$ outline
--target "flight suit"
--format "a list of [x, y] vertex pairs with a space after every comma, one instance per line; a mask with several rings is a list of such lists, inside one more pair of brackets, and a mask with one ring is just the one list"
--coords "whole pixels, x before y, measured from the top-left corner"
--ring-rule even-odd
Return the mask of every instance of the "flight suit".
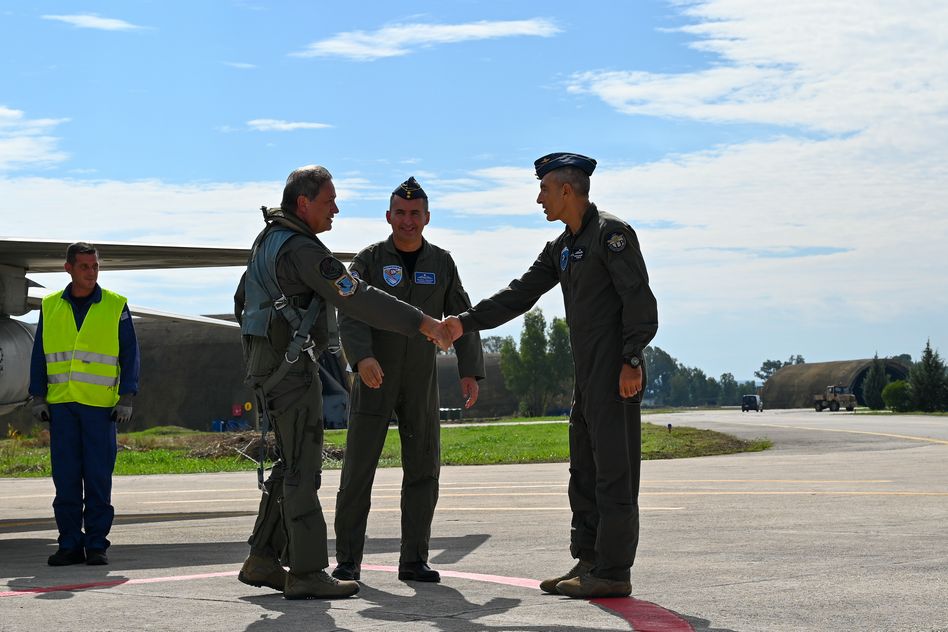
[[465, 332], [493, 328], [529, 310], [543, 294], [559, 282], [563, 294], [575, 372], [574, 395], [569, 427], [570, 459], [569, 499], [572, 512], [571, 551], [573, 557], [597, 563], [593, 574], [605, 578], [628, 579], [638, 543], [638, 500], [641, 446], [641, 395], [625, 399], [619, 397], [618, 382], [625, 355], [643, 358], [643, 351], [657, 331], [657, 309], [636, 235], [625, 222], [589, 204], [578, 233], [573, 235], [568, 228], [555, 240], [548, 243], [524, 276], [460, 316]]
[[[278, 251], [275, 269], [278, 284], [285, 294], [305, 309], [311, 299], [321, 301], [320, 311], [309, 333], [315, 345], [312, 356], [304, 353], [281, 381], [265, 394], [281, 459], [272, 468], [250, 540], [252, 552], [281, 559], [294, 574], [300, 575], [320, 571], [328, 566], [327, 529], [317, 494], [320, 484], [323, 440], [322, 389], [314, 359], [327, 347], [329, 338], [327, 314], [333, 306], [377, 327], [399, 332], [406, 336], [416, 334], [423, 316], [419, 310], [352, 278], [324, 244], [294, 215], [288, 214], [275, 223], [300, 233], [289, 238]], [[284, 355], [293, 333], [283, 317], [275, 314], [270, 318], [267, 336], [244, 335], [248, 384], [260, 383], [284, 361]], [[247, 314], [245, 287], [247, 280], [243, 278], [235, 296], [235, 309]]]
[[[354, 369], [363, 358], [375, 357], [385, 374], [379, 389], [367, 388], [357, 376], [353, 387], [345, 455], [336, 505], [335, 531], [338, 562], [361, 563], [373, 481], [392, 413], [397, 415], [401, 441], [403, 477], [401, 495], [401, 563], [427, 562], [432, 518], [438, 498], [440, 463], [439, 405], [435, 348], [421, 333], [409, 338], [374, 328], [345, 314], [340, 314], [339, 323], [341, 339], [347, 358]], [[439, 319], [444, 315], [455, 315], [469, 308], [470, 303], [450, 253], [424, 240], [412, 274], [408, 273], [391, 237], [368, 247], [357, 255], [349, 268], [352, 274]], [[459, 376], [482, 379], [485, 373], [480, 337], [474, 332], [455, 341]]]

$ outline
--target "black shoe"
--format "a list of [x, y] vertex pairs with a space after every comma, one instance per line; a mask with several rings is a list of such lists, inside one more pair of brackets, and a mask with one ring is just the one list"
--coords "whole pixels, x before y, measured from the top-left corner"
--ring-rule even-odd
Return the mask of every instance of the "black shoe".
[[90, 549], [86, 551], [86, 565], [106, 565], [109, 563], [106, 551], [101, 549]]
[[360, 580], [360, 566], [352, 562], [339, 562], [331, 574], [336, 579], [348, 581], [356, 581]]
[[53, 566], [64, 566], [78, 564], [85, 562], [86, 556], [82, 548], [68, 550], [60, 548], [52, 555], [48, 559], [48, 565]]
[[436, 571], [430, 568], [426, 562], [417, 561], [419, 562], [400, 563], [398, 569], [398, 580], [410, 580], [424, 582], [440, 582], [440, 574]]

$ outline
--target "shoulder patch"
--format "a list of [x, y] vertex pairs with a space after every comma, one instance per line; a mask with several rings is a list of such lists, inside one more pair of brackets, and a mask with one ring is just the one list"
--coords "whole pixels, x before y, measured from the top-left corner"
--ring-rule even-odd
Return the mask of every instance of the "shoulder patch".
[[618, 253], [624, 250], [628, 243], [626, 236], [621, 231], [614, 231], [607, 235], [605, 242], [608, 248], [613, 252]]
[[347, 297], [355, 293], [358, 287], [358, 282], [349, 274], [344, 274], [334, 281], [334, 284], [337, 288], [340, 296]]
[[345, 267], [339, 260], [331, 256], [327, 256], [319, 263], [319, 269], [322, 277], [333, 282], [345, 273]]

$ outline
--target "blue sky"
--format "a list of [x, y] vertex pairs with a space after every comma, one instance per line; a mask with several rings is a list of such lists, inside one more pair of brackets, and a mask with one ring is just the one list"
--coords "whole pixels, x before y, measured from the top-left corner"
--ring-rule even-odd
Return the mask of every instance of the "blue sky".
[[[720, 0], [685, 2], [467, 2], [38, 2], [0, 4], [0, 234], [21, 237], [247, 246], [259, 228], [258, 206], [278, 203], [286, 174], [299, 165], [321, 163], [334, 173], [342, 214], [324, 241], [337, 250], [356, 250], [387, 235], [384, 212], [389, 191], [414, 174], [431, 197], [432, 221], [425, 236], [454, 253], [466, 286], [475, 302], [520, 274], [561, 226], [547, 224], [536, 202], [532, 160], [551, 151], [578, 151], [599, 160], [590, 198], [635, 226], [661, 309], [657, 344], [689, 366], [748, 379], [763, 360], [799, 354], [812, 361], [910, 353], [916, 358], [928, 337], [942, 351], [948, 343], [945, 244], [948, 229], [948, 50], [943, 35], [948, 9], [930, 1], [883, 2]], [[102, 284], [127, 294], [132, 303], [186, 313], [226, 313], [239, 270], [103, 272]], [[555, 289], [539, 302], [548, 318], [563, 312]], [[63, 285], [64, 275], [37, 275], [46, 286]], [[496, 333], [519, 335], [519, 319]]]

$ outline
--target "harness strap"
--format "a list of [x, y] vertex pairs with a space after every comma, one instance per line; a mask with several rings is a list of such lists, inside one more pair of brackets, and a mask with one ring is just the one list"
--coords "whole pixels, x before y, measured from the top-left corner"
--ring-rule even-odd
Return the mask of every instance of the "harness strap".
[[269, 412], [266, 402], [266, 394], [285, 377], [292, 365], [299, 361], [301, 354], [305, 352], [309, 354], [315, 366], [316, 360], [314, 350], [315, 345], [308, 333], [315, 321], [319, 308], [319, 301], [314, 297], [311, 301], [284, 355], [284, 360], [262, 385], [255, 389], [255, 393], [263, 422], [261, 426], [261, 443], [257, 469], [258, 487], [266, 493], [264, 482], [264, 464], [267, 452], [266, 435], [271, 425]]

